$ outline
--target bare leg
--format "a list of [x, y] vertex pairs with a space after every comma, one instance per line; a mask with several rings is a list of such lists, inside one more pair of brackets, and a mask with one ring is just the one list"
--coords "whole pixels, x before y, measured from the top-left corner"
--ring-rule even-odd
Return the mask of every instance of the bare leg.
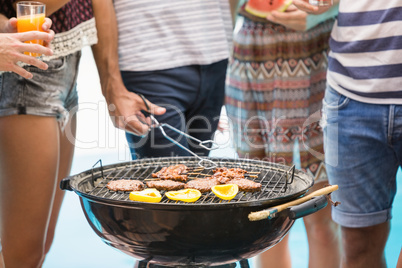
[[289, 235], [286, 235], [278, 244], [259, 255], [259, 267], [262, 268], [270, 268], [270, 267], [274, 268], [278, 267], [283, 268], [290, 268], [291, 266], [291, 257], [290, 252], [288, 246]]
[[402, 268], [402, 248], [401, 250], [397, 264], [396, 268]]
[[1, 239], [0, 240], [0, 268], [5, 268], [5, 266], [2, 252]]
[[344, 256], [342, 256], [341, 268], [386, 268], [386, 264], [384, 250], [389, 233], [390, 227], [389, 221], [381, 224], [364, 228], [350, 228], [342, 227], [342, 242], [344, 250]]
[[8, 268], [37, 267], [43, 262], [46, 234], [56, 186], [56, 178], [58, 166], [59, 148], [59, 141], [58, 124], [54, 117], [45, 117], [26, 115], [10, 116], [0, 118], [0, 209], [1, 229], [0, 236], [2, 241], [4, 261]]
[[3, 259], [3, 255], [1, 251], [0, 252], [0, 268], [5, 268], [4, 260]]
[[[329, 203], [325, 208], [317, 212], [303, 218], [306, 230], [308, 240], [309, 252], [309, 268], [319, 268], [323, 267], [330, 268], [338, 268], [340, 264], [340, 242], [339, 227], [331, 218], [331, 206]], [[322, 182], [314, 185], [312, 191], [320, 189], [328, 182]]]
[[[60, 132], [60, 157], [58, 173], [58, 177], [56, 191], [51, 214], [50, 220], [47, 232], [45, 248], [45, 253], [46, 255], [49, 251], [53, 241], [56, 225], [65, 192], [58, 187], [61, 180], [69, 175], [71, 169], [74, 152], [74, 144], [75, 140], [73, 140], [70, 141], [64, 132]], [[76, 129], [76, 116], [74, 115], [68, 123], [64, 129], [71, 129], [74, 139], [75, 139]]]
[[[291, 257], [288, 245], [289, 235], [286, 235], [280, 242], [273, 247], [260, 254], [257, 259], [258, 267], [263, 268], [274, 268], [278, 267], [283, 268], [291, 268]], [[239, 152], [239, 157], [246, 158], [254, 159], [265, 160], [266, 154], [265, 150], [255, 150], [246, 155], [241, 155]], [[262, 144], [256, 144], [257, 146]]]

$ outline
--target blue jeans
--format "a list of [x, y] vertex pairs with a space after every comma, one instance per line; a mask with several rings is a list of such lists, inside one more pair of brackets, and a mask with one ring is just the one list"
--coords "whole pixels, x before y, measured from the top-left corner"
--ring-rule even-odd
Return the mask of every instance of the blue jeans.
[[[227, 60], [223, 60], [209, 65], [195, 65], [175, 68], [166, 70], [137, 72], [125, 71], [121, 72], [124, 83], [127, 89], [132, 92], [143, 94], [143, 96], [153, 103], [166, 108], [166, 114], [154, 117], [161, 123], [166, 123], [202, 141], [213, 139], [214, 132], [216, 131], [222, 106], [223, 106], [225, 81], [227, 65]], [[126, 136], [131, 153], [133, 159], [148, 157], [181, 156], [189, 156], [191, 154], [165, 138], [160, 130], [157, 128], [151, 130], [147, 136], [141, 137], [127, 133]], [[209, 151], [199, 146], [184, 136], [170, 129], [165, 127], [166, 134], [178, 142], [198, 155], [208, 155]]]
[[396, 172], [401, 165], [402, 155], [402, 105], [384, 105], [363, 103], [347, 98], [328, 86], [323, 103], [323, 113], [322, 126], [324, 130], [324, 146], [327, 172], [330, 183], [339, 185], [339, 189], [332, 194], [334, 201], [341, 201], [340, 205], [332, 209], [332, 218], [339, 224], [346, 227], [367, 227], [382, 223], [391, 219], [391, 210], [396, 191]]

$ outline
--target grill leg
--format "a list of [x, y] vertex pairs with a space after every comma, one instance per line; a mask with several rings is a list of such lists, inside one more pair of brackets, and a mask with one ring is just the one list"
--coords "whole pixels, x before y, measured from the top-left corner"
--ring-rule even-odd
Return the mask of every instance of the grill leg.
[[250, 268], [249, 263], [247, 259], [242, 259], [244, 260], [240, 260], [240, 261], [239, 264], [240, 262], [240, 267], [243, 268]]
[[[137, 261], [135, 267], [136, 268], [146, 268], [171, 267], [169, 266], [161, 266], [153, 264], [150, 264], [146, 261]], [[249, 263], [247, 259], [239, 260], [240, 268], [250, 268]], [[232, 268], [236, 267], [236, 264], [227, 264], [225, 265], [217, 266], [213, 266], [213, 268]], [[184, 267], [188, 267], [190, 266], [186, 266]], [[199, 267], [203, 267], [205, 266], [201, 266]]]
[[143, 261], [136, 261], [136, 263], [134, 267], [135, 268], [147, 268], [147, 262]]

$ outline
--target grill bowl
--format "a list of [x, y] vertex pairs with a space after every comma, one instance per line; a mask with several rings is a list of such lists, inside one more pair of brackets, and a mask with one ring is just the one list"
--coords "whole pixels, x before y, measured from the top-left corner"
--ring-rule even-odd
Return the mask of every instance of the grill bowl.
[[209, 158], [220, 166], [239, 167], [251, 172], [260, 172], [254, 180], [262, 183], [262, 191], [255, 193], [239, 193], [231, 202], [221, 200], [210, 193], [205, 193], [196, 203], [173, 202], [164, 197], [160, 203], [146, 203], [130, 201], [127, 193], [115, 193], [105, 189], [105, 184], [112, 179], [129, 178], [143, 180], [149, 178], [150, 174], [157, 171], [163, 166], [181, 163], [196, 168], [199, 159], [191, 157], [175, 157], [138, 160], [95, 168], [64, 179], [61, 184], [62, 190], [72, 190], [78, 194], [85, 217], [94, 231], [105, 243], [138, 259], [165, 265], [202, 265], [232, 263], [242, 259], [248, 259], [277, 244], [286, 234], [294, 223], [295, 217], [290, 216], [290, 210], [280, 212], [272, 219], [260, 221], [249, 221], [247, 217], [250, 213], [292, 200], [306, 193], [313, 186], [313, 178], [304, 172], [281, 165], [260, 161], [237, 159]]

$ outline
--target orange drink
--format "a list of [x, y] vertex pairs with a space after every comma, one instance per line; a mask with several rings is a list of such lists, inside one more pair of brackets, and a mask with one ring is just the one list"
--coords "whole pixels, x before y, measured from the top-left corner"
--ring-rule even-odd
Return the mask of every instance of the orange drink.
[[[44, 23], [45, 19], [45, 14], [38, 14], [36, 15], [30, 15], [22, 16], [18, 18], [17, 26], [18, 32], [37, 31], [43, 31], [42, 28], [42, 24]], [[31, 40], [26, 42], [32, 43], [39, 44], [43, 45], [43, 40]]]
[[[42, 2], [27, 1], [17, 2], [17, 28], [18, 32], [37, 31], [42, 31], [42, 25], [45, 20], [45, 6]], [[24, 43], [38, 44], [43, 45], [43, 40], [29, 40]], [[36, 53], [25, 52], [25, 54], [36, 57], [41, 55]]]

